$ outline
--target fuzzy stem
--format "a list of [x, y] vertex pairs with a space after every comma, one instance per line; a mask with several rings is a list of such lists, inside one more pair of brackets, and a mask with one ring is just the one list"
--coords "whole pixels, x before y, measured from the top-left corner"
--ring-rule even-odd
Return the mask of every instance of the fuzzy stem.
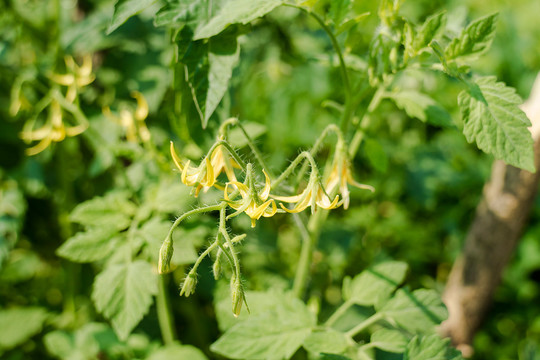
[[375, 313], [375, 314], [365, 320], [350, 330], [346, 332], [346, 336], [350, 337], [351, 338], [355, 336], [366, 328], [373, 324], [382, 319], [382, 317], [383, 317], [381, 313]]
[[161, 332], [163, 341], [165, 345], [173, 343], [176, 339], [176, 332], [174, 326], [174, 321], [172, 311], [169, 300], [167, 289], [167, 285], [168, 279], [167, 275], [158, 275], [158, 292], [156, 300], [156, 306], [159, 325]]
[[333, 325], [350, 307], [354, 305], [354, 304], [355, 303], [350, 300], [346, 300], [327, 320], [326, 319], [325, 326], [329, 327]]

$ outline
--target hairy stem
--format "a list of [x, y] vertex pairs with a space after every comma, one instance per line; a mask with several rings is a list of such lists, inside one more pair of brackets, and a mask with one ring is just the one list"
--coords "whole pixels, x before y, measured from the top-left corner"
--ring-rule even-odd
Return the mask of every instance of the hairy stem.
[[174, 325], [174, 321], [172, 311], [170, 304], [167, 290], [168, 276], [164, 274], [158, 276], [158, 292], [156, 301], [156, 305], [158, 320], [164, 344], [167, 345], [173, 343], [176, 339], [176, 333]]

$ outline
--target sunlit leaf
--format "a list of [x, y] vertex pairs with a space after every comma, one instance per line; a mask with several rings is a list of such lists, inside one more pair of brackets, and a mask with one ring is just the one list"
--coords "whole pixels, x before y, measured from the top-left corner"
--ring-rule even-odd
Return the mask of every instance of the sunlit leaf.
[[411, 340], [407, 346], [404, 356], [404, 360], [459, 360], [463, 359], [461, 353], [450, 345], [450, 339], [441, 339], [439, 335], [435, 334], [426, 336], [417, 336]]
[[458, 101], [464, 125], [463, 132], [468, 142], [475, 142], [478, 147], [485, 152], [493, 155], [511, 165], [535, 172], [534, 162], [533, 139], [528, 128], [531, 124], [526, 115], [518, 106], [522, 101], [513, 88], [505, 86], [503, 82], [497, 82], [494, 76], [478, 78], [468, 89], [461, 92], [458, 97]]
[[195, 40], [209, 38], [218, 34], [224, 30], [229, 25], [239, 23], [246, 24], [256, 19], [265, 15], [271, 11], [276, 7], [282, 4], [283, 0], [230, 0], [220, 11], [220, 12], [210, 19], [208, 23], [198, 28], [195, 32], [194, 38]]
[[109, 255], [116, 245], [117, 241], [113, 238], [117, 233], [117, 229], [104, 227], [102, 228], [92, 228], [87, 231], [78, 233], [69, 239], [57, 249], [56, 253], [60, 256], [75, 262], [93, 262], [104, 258]]
[[449, 43], [444, 52], [447, 60], [451, 60], [456, 58], [468, 56], [476, 56], [488, 50], [495, 35], [496, 24], [498, 16], [498, 14], [497, 13], [480, 18], [470, 24], [455, 38]]
[[153, 273], [151, 265], [144, 261], [139, 260], [132, 263], [112, 265], [104, 270], [96, 277], [92, 294], [92, 299], [98, 311], [111, 321], [112, 325], [120, 339], [126, 339], [129, 334], [148, 311], [153, 300], [152, 297], [157, 291], [157, 279], [155, 274]]
[[344, 333], [335, 330], [330, 328], [322, 330], [313, 332], [305, 339], [303, 344], [304, 348], [310, 352], [317, 354], [321, 353], [340, 354], [344, 352], [349, 345], [347, 337]]
[[400, 353], [404, 352], [407, 346], [409, 339], [405, 334], [398, 330], [383, 328], [381, 328], [372, 333], [370, 341], [370, 346], [376, 347], [387, 352]]
[[149, 356], [146, 360], [163, 360], [178, 359], [201, 360], [207, 360], [207, 358], [202, 351], [191, 345], [170, 344], [160, 348]]
[[124, 23], [131, 17], [137, 14], [151, 5], [158, 0], [118, 0], [115, 6], [113, 17], [110, 25], [107, 30], [107, 34], [109, 34], [115, 30]]
[[432, 290], [421, 289], [411, 292], [404, 290], [398, 290], [394, 296], [385, 304], [381, 307], [377, 308], [377, 312], [382, 315], [391, 322], [395, 323], [402, 328], [413, 333], [420, 332], [428, 332], [447, 318], [448, 314], [447, 310], [441, 300], [440, 294]]
[[135, 213], [136, 209], [135, 205], [128, 200], [129, 195], [126, 192], [114, 191], [105, 196], [92, 199], [80, 204], [74, 209], [70, 215], [70, 219], [75, 222], [88, 226], [95, 226], [113, 228], [120, 230], [125, 229], [131, 223], [131, 216]]
[[396, 91], [389, 94], [389, 97], [395, 102], [398, 107], [406, 112], [408, 116], [419, 119], [424, 122], [428, 122], [434, 125], [443, 126], [448, 126], [452, 124], [452, 120], [450, 114], [428, 95], [412, 90], [403, 90], [401, 91]]

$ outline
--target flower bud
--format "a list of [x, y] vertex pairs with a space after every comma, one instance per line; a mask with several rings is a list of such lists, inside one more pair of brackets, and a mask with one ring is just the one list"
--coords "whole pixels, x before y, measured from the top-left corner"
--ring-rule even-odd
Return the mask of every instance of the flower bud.
[[184, 296], [188, 297], [195, 292], [195, 288], [197, 283], [196, 274], [190, 271], [185, 278], [180, 292], [180, 296], [186, 295]]
[[242, 305], [244, 301], [244, 297], [245, 297], [242, 285], [239, 277], [234, 275], [231, 281], [231, 289], [232, 309], [233, 315], [237, 318], [240, 314]]
[[163, 274], [167, 273], [171, 271], [170, 267], [170, 263], [174, 250], [171, 239], [168, 236], [163, 243], [160, 249], [158, 263], [158, 273]]
[[213, 270], [213, 275], [215, 280], [219, 280], [219, 279], [221, 275], [221, 264], [222, 250], [220, 249], [218, 249], [216, 257], [216, 259], [214, 262], [212, 270]]

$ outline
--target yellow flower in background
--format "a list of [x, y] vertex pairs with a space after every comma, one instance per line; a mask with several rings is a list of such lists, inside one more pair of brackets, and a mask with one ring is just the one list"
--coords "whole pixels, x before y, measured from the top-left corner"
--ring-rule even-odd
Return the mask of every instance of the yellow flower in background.
[[195, 197], [197, 197], [199, 192], [203, 187], [206, 190], [214, 185], [215, 181], [214, 171], [209, 159], [205, 157], [204, 163], [195, 168], [190, 166], [190, 159], [183, 165], [175, 150], [172, 140], [170, 143], [170, 149], [171, 155], [176, 166], [181, 173], [181, 182], [188, 186], [195, 186]]
[[301, 212], [310, 206], [312, 214], [319, 207], [325, 209], [333, 209], [338, 207], [339, 196], [336, 196], [332, 201], [327, 192], [322, 187], [316, 177], [312, 176], [308, 184], [302, 193], [294, 196], [278, 196], [272, 195], [273, 198], [277, 200], [289, 203], [296, 203], [292, 209], [289, 209], [280, 202], [280, 206], [286, 211], [290, 213], [297, 213]]
[[67, 101], [74, 102], [77, 96], [78, 89], [88, 85], [94, 81], [95, 76], [92, 72], [92, 55], [85, 55], [83, 58], [83, 62], [81, 66], [78, 66], [72, 56], [68, 55], [64, 57], [67, 73], [65, 74], [52, 74], [50, 77], [53, 81], [60, 85], [68, 87], [65, 97]]
[[67, 136], [75, 136], [87, 129], [88, 123], [81, 123], [77, 125], [66, 127], [64, 123], [62, 109], [58, 101], [52, 98], [47, 118], [43, 126], [34, 130], [33, 128], [35, 121], [26, 122], [24, 130], [19, 134], [22, 139], [28, 142], [39, 141], [38, 145], [26, 149], [26, 154], [30, 156], [38, 154], [44, 150], [53, 142], [60, 142]]
[[148, 104], [143, 95], [136, 91], [132, 91], [131, 96], [137, 100], [137, 106], [134, 112], [125, 108], [121, 108], [118, 115], [113, 114], [108, 106], [103, 108], [103, 114], [108, 118], [121, 125], [125, 130], [126, 139], [131, 142], [139, 142], [139, 138], [141, 142], [148, 142], [150, 139], [150, 133], [146, 125], [145, 120], [148, 115]]
[[[266, 217], [272, 217], [277, 211], [277, 207], [273, 199], [268, 200], [270, 193], [270, 179], [266, 172], [263, 170], [265, 177], [265, 185], [261, 192], [257, 192], [253, 183], [252, 174], [252, 169], [251, 164], [248, 164], [246, 172], [247, 173], [245, 183], [241, 183], [237, 181], [228, 182], [225, 187], [224, 194], [224, 198], [231, 207], [237, 211], [228, 217], [233, 217], [243, 212], [245, 212], [251, 219], [251, 227], [256, 227], [256, 220], [260, 219], [261, 216]], [[234, 185], [239, 191], [241, 196], [240, 200], [233, 201], [229, 198], [228, 189], [229, 185]]]
[[348, 184], [352, 185], [360, 189], [365, 189], [374, 192], [375, 190], [372, 186], [356, 182], [353, 178], [350, 163], [345, 153], [339, 153], [339, 150], [335, 156], [330, 174], [324, 183], [327, 193], [333, 193], [337, 190], [340, 195], [341, 193], [342, 201], [338, 206], [343, 205], [344, 209], [348, 209], [350, 198], [350, 192], [348, 189]]

